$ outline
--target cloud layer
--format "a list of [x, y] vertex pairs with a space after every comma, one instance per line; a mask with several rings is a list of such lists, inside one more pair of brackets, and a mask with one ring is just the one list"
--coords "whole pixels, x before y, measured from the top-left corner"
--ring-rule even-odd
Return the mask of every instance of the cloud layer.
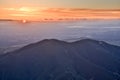
[[0, 13], [1, 13], [0, 18], [4, 18], [17, 19], [31, 19], [32, 16], [32, 19], [36, 20], [43, 19], [120, 19], [120, 10], [118, 9], [104, 9], [106, 10], [102, 9], [88, 9], [72, 8], [45, 8], [29, 7], [22, 7], [18, 8], [1, 8]]

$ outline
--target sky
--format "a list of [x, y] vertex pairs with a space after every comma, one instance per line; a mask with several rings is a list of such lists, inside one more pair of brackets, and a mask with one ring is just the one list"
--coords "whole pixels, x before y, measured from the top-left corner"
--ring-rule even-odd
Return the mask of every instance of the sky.
[[10, 6], [33, 6], [42, 7], [46, 7], [57, 8], [55, 7], [64, 8], [93, 8], [93, 9], [95, 8], [102, 9], [100, 8], [105, 9], [120, 9], [120, 0], [0, 0], [0, 5], [5, 7]]
[[0, 19], [28, 19], [30, 20], [31, 18], [35, 20], [43, 19], [48, 18], [80, 18], [120, 18], [120, 0], [0, 0], [0, 10], [1, 16], [0, 14]]

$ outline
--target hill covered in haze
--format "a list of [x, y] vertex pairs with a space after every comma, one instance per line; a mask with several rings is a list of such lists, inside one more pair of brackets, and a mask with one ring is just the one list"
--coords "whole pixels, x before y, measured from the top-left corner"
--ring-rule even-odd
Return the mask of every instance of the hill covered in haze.
[[39, 41], [41, 42], [31, 44], [20, 49], [6, 54], [0, 56], [0, 80], [120, 80], [120, 47], [108, 44], [102, 41], [98, 41], [90, 39], [85, 39], [73, 42], [68, 42], [52, 39], [45, 39], [47, 40]]

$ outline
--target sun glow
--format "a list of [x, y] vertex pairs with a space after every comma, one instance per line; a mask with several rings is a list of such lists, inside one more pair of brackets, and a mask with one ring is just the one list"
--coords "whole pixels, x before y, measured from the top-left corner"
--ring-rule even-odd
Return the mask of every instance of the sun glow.
[[4, 8], [0, 9], [0, 14], [1, 12], [0, 18], [6, 18], [18, 20], [24, 20], [21, 22], [25, 23], [23, 22], [27, 22], [25, 20], [30, 20], [28, 21], [35, 20], [69, 20], [73, 19], [71, 20], [76, 19], [74, 20], [83, 19], [120, 19], [120, 10], [105, 10], [99, 9], [101, 10], [97, 9], [99, 10], [95, 9], [78, 9], [74, 8], [76, 9], [72, 8], [51, 8], [35, 7], [12, 7], [10, 8]]
[[26, 7], [22, 7], [18, 9], [19, 11], [28, 12], [33, 12], [39, 10], [36, 8], [30, 8]]
[[20, 11], [28, 12], [31, 12], [31, 9], [29, 8], [24, 7], [17, 9]]
[[27, 21], [26, 20], [22, 20], [22, 23], [27, 23]]

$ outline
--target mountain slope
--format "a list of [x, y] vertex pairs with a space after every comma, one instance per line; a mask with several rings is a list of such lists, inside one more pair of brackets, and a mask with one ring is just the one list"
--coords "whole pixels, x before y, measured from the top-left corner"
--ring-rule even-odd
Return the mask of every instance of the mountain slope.
[[0, 56], [0, 80], [115, 80], [115, 79], [119, 80], [120, 78], [120, 47], [107, 44], [107, 43], [100, 41], [93, 40], [89, 39], [84, 39], [79, 41], [68, 43], [70, 42], [66, 42], [53, 39], [47, 40], [47, 39], [37, 43], [31, 44], [13, 52]]

